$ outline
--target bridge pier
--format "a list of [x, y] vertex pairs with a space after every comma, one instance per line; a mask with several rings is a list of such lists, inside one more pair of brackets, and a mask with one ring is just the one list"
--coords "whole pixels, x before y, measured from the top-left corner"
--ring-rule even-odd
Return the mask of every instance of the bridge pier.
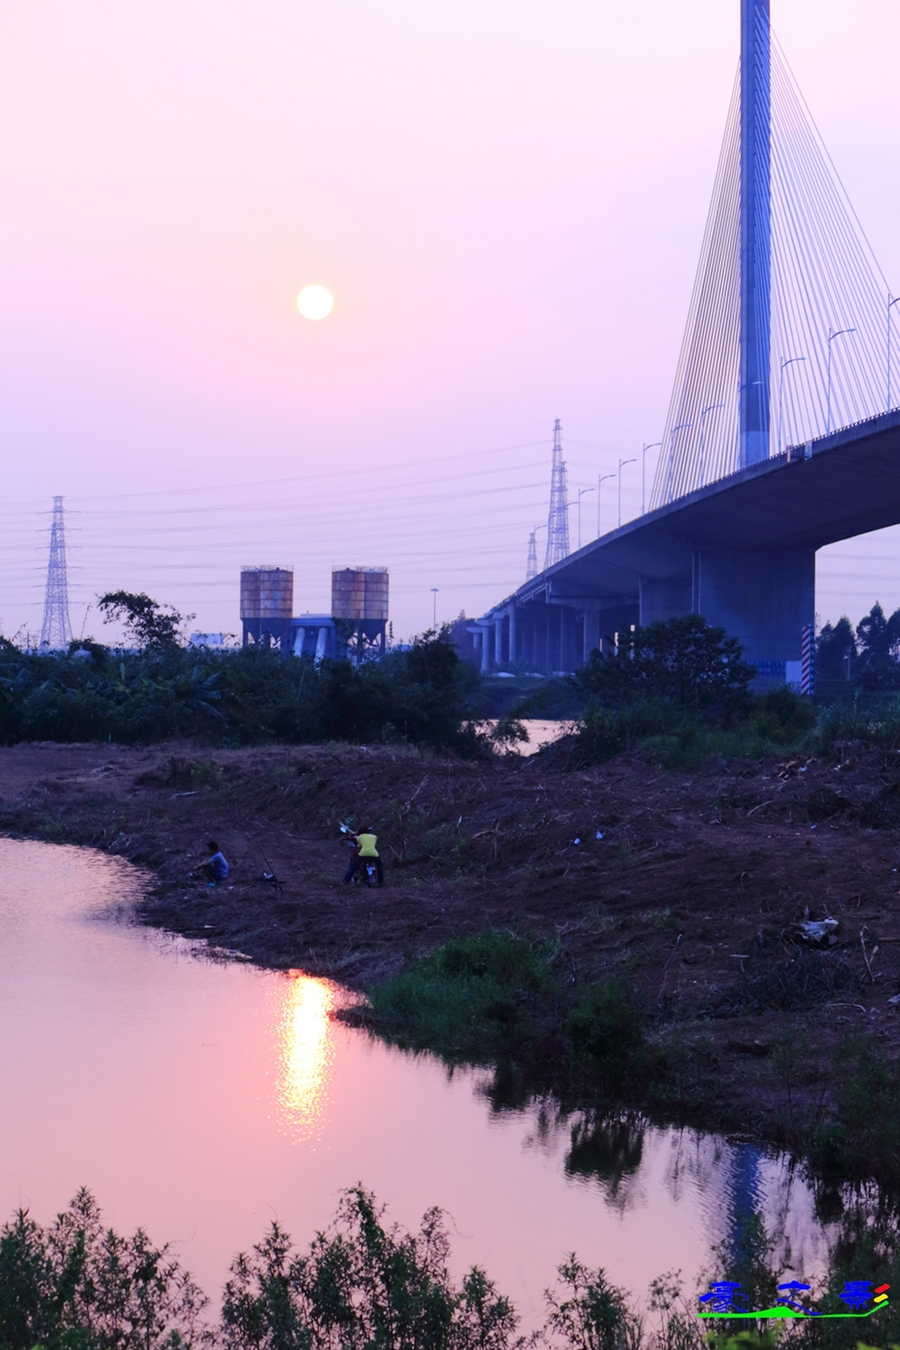
[[736, 550], [707, 546], [694, 549], [691, 574], [660, 581], [640, 580], [640, 624], [681, 617], [693, 611], [741, 642], [746, 660], [758, 668], [757, 686], [785, 682], [786, 664], [800, 662], [803, 626], [815, 624], [815, 549], [806, 547], [760, 550]]
[[695, 558], [695, 591], [698, 611], [712, 625], [720, 626], [742, 643], [745, 659], [758, 668], [757, 684], [785, 682], [785, 664], [801, 661], [802, 628], [815, 622], [815, 550], [810, 547], [748, 552], [711, 548], [699, 550]]

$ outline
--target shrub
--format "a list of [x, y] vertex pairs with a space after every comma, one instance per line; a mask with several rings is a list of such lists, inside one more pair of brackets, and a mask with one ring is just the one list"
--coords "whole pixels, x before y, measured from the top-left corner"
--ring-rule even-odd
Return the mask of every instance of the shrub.
[[635, 1077], [640, 1071], [644, 1045], [644, 1027], [643, 1018], [626, 986], [619, 980], [612, 979], [584, 988], [575, 1006], [568, 1014], [564, 1026], [575, 1062], [589, 1065], [592, 1071], [610, 1088], [620, 1088], [628, 1076]]
[[443, 1214], [438, 1208], [427, 1211], [417, 1234], [403, 1234], [397, 1225], [387, 1228], [383, 1222], [384, 1210], [360, 1185], [344, 1193], [331, 1229], [314, 1237], [307, 1255], [297, 1255], [288, 1238], [274, 1223], [267, 1238], [248, 1255], [239, 1254], [232, 1266], [223, 1301], [222, 1320], [224, 1344], [230, 1350], [395, 1350], [505, 1350], [518, 1320], [509, 1301], [499, 1295], [482, 1270], [473, 1267], [457, 1286], [448, 1273], [449, 1244]]
[[605, 655], [595, 648], [586, 664], [572, 678], [573, 684], [586, 701], [607, 708], [621, 708], [630, 704], [661, 704], [675, 709], [680, 715], [718, 722], [726, 721], [747, 709], [749, 683], [755, 671], [741, 659], [743, 651], [737, 639], [727, 637], [724, 629], [711, 626], [697, 614], [660, 622], [619, 634], [618, 652]]
[[397, 1043], [413, 1048], [430, 1048], [453, 1060], [468, 1059], [482, 1063], [521, 1047], [537, 1033], [539, 1019], [564, 996], [564, 986], [555, 965], [556, 951], [552, 944], [490, 929], [486, 933], [450, 940], [432, 954], [412, 962], [403, 973], [369, 990], [376, 1029]]
[[0, 640], [0, 743], [39, 739], [66, 741], [111, 740], [124, 743], [145, 743], [176, 736], [191, 736], [218, 745], [313, 742], [336, 740], [409, 742], [469, 755], [482, 751], [486, 744], [476, 730], [478, 675], [460, 659], [444, 633], [417, 639], [409, 650], [390, 654], [386, 660], [355, 666], [348, 660], [315, 663], [309, 658], [284, 658], [273, 649], [249, 648], [220, 652], [187, 650], [158, 632], [141, 652], [112, 652], [91, 644], [89, 661], [72, 654], [25, 653]]
[[141, 1229], [128, 1239], [102, 1227], [98, 1207], [88, 1191], [81, 1190], [64, 1213], [45, 1231], [22, 1210], [0, 1230], [0, 1347], [4, 1350], [32, 1350], [36, 1346], [56, 1346], [63, 1350], [170, 1350], [204, 1344], [209, 1333], [200, 1316], [208, 1301], [164, 1247], [156, 1249]]

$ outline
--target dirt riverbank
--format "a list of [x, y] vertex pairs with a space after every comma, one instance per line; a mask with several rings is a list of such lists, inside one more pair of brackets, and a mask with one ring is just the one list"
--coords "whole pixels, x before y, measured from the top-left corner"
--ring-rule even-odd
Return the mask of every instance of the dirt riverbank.
[[[591, 982], [627, 965], [648, 1006], [683, 1039], [687, 1114], [697, 1121], [772, 1140], [788, 1140], [828, 1108], [834, 1091], [837, 1047], [849, 1031], [867, 1029], [890, 1060], [900, 1055], [900, 1018], [891, 1000], [900, 988], [900, 756], [845, 745], [833, 759], [776, 761], [677, 775], [628, 757], [583, 774], [555, 772], [534, 758], [469, 764], [391, 748], [299, 747], [209, 752], [178, 744], [145, 749], [37, 744], [0, 749], [0, 827], [6, 833], [104, 848], [152, 870], [158, 879], [138, 917], [274, 968], [303, 968], [361, 990], [454, 935], [510, 925], [558, 939], [575, 975]], [[389, 884], [381, 891], [339, 884], [348, 856], [337, 825], [345, 815], [377, 827]], [[208, 890], [185, 879], [215, 837], [234, 866], [229, 889]], [[837, 920], [839, 926], [818, 945], [805, 941], [798, 926], [804, 918]], [[259, 878], [272, 869], [284, 885], [277, 890]]]

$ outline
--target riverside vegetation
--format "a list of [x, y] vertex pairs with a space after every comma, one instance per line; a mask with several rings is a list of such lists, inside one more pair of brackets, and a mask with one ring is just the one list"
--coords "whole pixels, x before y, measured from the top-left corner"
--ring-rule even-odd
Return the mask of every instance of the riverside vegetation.
[[[22, 649], [0, 637], [0, 744], [27, 741], [149, 743], [181, 737], [221, 747], [330, 742], [410, 744], [470, 757], [512, 747], [526, 738], [521, 718], [542, 713], [559, 694], [558, 680], [508, 703], [490, 732], [482, 717], [490, 700], [476, 668], [458, 655], [449, 626], [426, 633], [379, 661], [285, 659], [269, 647], [214, 650], [183, 645], [184, 616], [144, 595], [118, 591], [101, 596], [98, 608], [108, 619], [124, 620], [130, 648], [113, 650], [89, 639], [73, 642], [66, 654]], [[811, 704], [783, 688], [758, 698], [748, 692], [754, 669], [743, 661], [739, 643], [695, 614], [623, 633], [616, 654], [593, 652], [587, 664], [566, 681], [568, 706], [576, 710], [569, 735], [550, 752], [563, 768], [579, 769], [637, 748], [669, 768], [684, 768], [718, 758], [771, 756], [818, 738], [825, 743], [847, 733], [893, 741], [900, 729], [900, 695], [873, 713], [868, 705], [839, 703], [818, 717]], [[846, 621], [822, 631], [822, 658], [828, 668], [836, 663], [833, 649], [853, 645], [861, 692], [889, 689], [892, 670], [900, 687], [900, 610], [887, 621], [877, 605], [854, 635]]]
[[[302, 1350], [629, 1350], [856, 1350], [868, 1350], [847, 1322], [810, 1319], [784, 1324], [776, 1337], [762, 1325], [734, 1320], [705, 1325], [696, 1316], [697, 1302], [686, 1297], [677, 1271], [654, 1279], [643, 1307], [609, 1281], [603, 1269], [590, 1270], [572, 1253], [559, 1264], [556, 1284], [544, 1293], [546, 1317], [542, 1328], [523, 1336], [515, 1308], [478, 1266], [456, 1281], [451, 1274], [446, 1218], [439, 1209], [428, 1210], [415, 1234], [388, 1224], [384, 1209], [359, 1185], [344, 1194], [332, 1225], [300, 1253], [276, 1222], [252, 1251], [234, 1257], [216, 1321], [210, 1319], [210, 1302], [166, 1247], [156, 1247], [141, 1229], [129, 1238], [104, 1228], [96, 1201], [83, 1190], [47, 1229], [21, 1210], [0, 1230], [0, 1350]], [[729, 1256], [723, 1247], [713, 1251], [718, 1277], [738, 1280], [756, 1308], [772, 1307], [778, 1277], [767, 1262], [771, 1244], [757, 1215], [752, 1218]], [[861, 1243], [846, 1270], [865, 1272], [865, 1278], [900, 1277], [900, 1267], [879, 1254], [871, 1237]], [[884, 1350], [900, 1335], [900, 1316], [888, 1306], [864, 1324], [869, 1336], [876, 1328]], [[819, 1291], [821, 1311], [844, 1311], [837, 1295], [843, 1284], [833, 1275]]]
[[[272, 965], [319, 971], [369, 992], [372, 1007], [356, 1016], [397, 1043], [496, 1068], [498, 1094], [555, 1091], [580, 1104], [615, 1097], [649, 1112], [718, 1129], [742, 1128], [803, 1155], [826, 1185], [872, 1177], [900, 1192], [900, 1097], [891, 963], [898, 864], [890, 834], [900, 822], [900, 701], [875, 689], [818, 711], [785, 689], [754, 699], [738, 645], [696, 616], [633, 631], [616, 657], [596, 655], [570, 682], [582, 708], [569, 736], [527, 761], [495, 751], [516, 741], [520, 717], [539, 709], [534, 694], [507, 707], [491, 740], [479, 722], [479, 676], [458, 655], [447, 632], [429, 634], [380, 663], [286, 661], [270, 650], [211, 652], [182, 647], [175, 616], [144, 597], [114, 593], [103, 600], [130, 616], [135, 651], [118, 653], [87, 642], [60, 656], [0, 648], [0, 736], [11, 746], [38, 739], [153, 745], [161, 736], [180, 736], [176, 750], [124, 752], [60, 782], [46, 769], [31, 793], [2, 802], [4, 829], [108, 848], [156, 870], [161, 883], [142, 908], [143, 918]], [[351, 905], [332, 879], [336, 821], [363, 810], [390, 841], [388, 892]], [[186, 883], [195, 838], [223, 837], [236, 864], [234, 895], [212, 897]], [[806, 948], [795, 930], [807, 907], [841, 916], [845, 937], [825, 951]], [[277, 871], [291, 879], [283, 894], [259, 890], [260, 846]], [[366, 756], [331, 741], [367, 742]], [[326, 743], [294, 755], [286, 745]]]
[[[702, 1103], [715, 1104], [723, 1094], [716, 1083], [716, 1057], [710, 1044], [705, 1057], [689, 1054], [678, 1020], [668, 1009], [642, 995], [627, 965], [612, 977], [593, 982], [576, 978], [557, 943], [496, 931], [450, 941], [393, 977], [369, 987], [369, 1004], [338, 1015], [410, 1050], [434, 1050], [449, 1062], [491, 1065], [495, 1077], [487, 1090], [500, 1106], [552, 1091], [565, 1108], [589, 1107], [602, 1099], [633, 1105], [659, 1121], [695, 1118]], [[788, 1081], [789, 1112], [781, 1118], [781, 1139], [803, 1156], [826, 1201], [843, 1208], [833, 1189], [843, 1181], [876, 1176], [887, 1193], [900, 1197], [900, 1070], [866, 1029], [845, 1036], [836, 1047], [841, 1070], [833, 1079], [829, 1109], [794, 1110], [789, 1084], [806, 1047], [782, 1045], [775, 1067]], [[799, 956], [750, 983], [743, 993], [761, 1008], [791, 1010], [804, 1003], [810, 982], [823, 978], [814, 958]], [[711, 1002], [705, 1017], [711, 1021], [718, 1012]]]

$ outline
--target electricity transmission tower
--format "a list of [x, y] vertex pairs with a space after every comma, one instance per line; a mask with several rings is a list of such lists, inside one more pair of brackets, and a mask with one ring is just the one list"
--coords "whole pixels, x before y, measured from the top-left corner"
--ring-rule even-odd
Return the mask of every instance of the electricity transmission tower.
[[532, 531], [529, 538], [526, 572], [526, 580], [533, 579], [537, 574], [537, 560], [536, 531]]
[[545, 569], [562, 560], [569, 555], [568, 510], [566, 468], [562, 456], [560, 419], [555, 419], [550, 504], [548, 519], [548, 534], [544, 565]]
[[40, 643], [41, 647], [57, 650], [66, 649], [72, 639], [72, 634], [68, 606], [63, 500], [62, 496], [55, 496], [52, 523], [44, 609]]

